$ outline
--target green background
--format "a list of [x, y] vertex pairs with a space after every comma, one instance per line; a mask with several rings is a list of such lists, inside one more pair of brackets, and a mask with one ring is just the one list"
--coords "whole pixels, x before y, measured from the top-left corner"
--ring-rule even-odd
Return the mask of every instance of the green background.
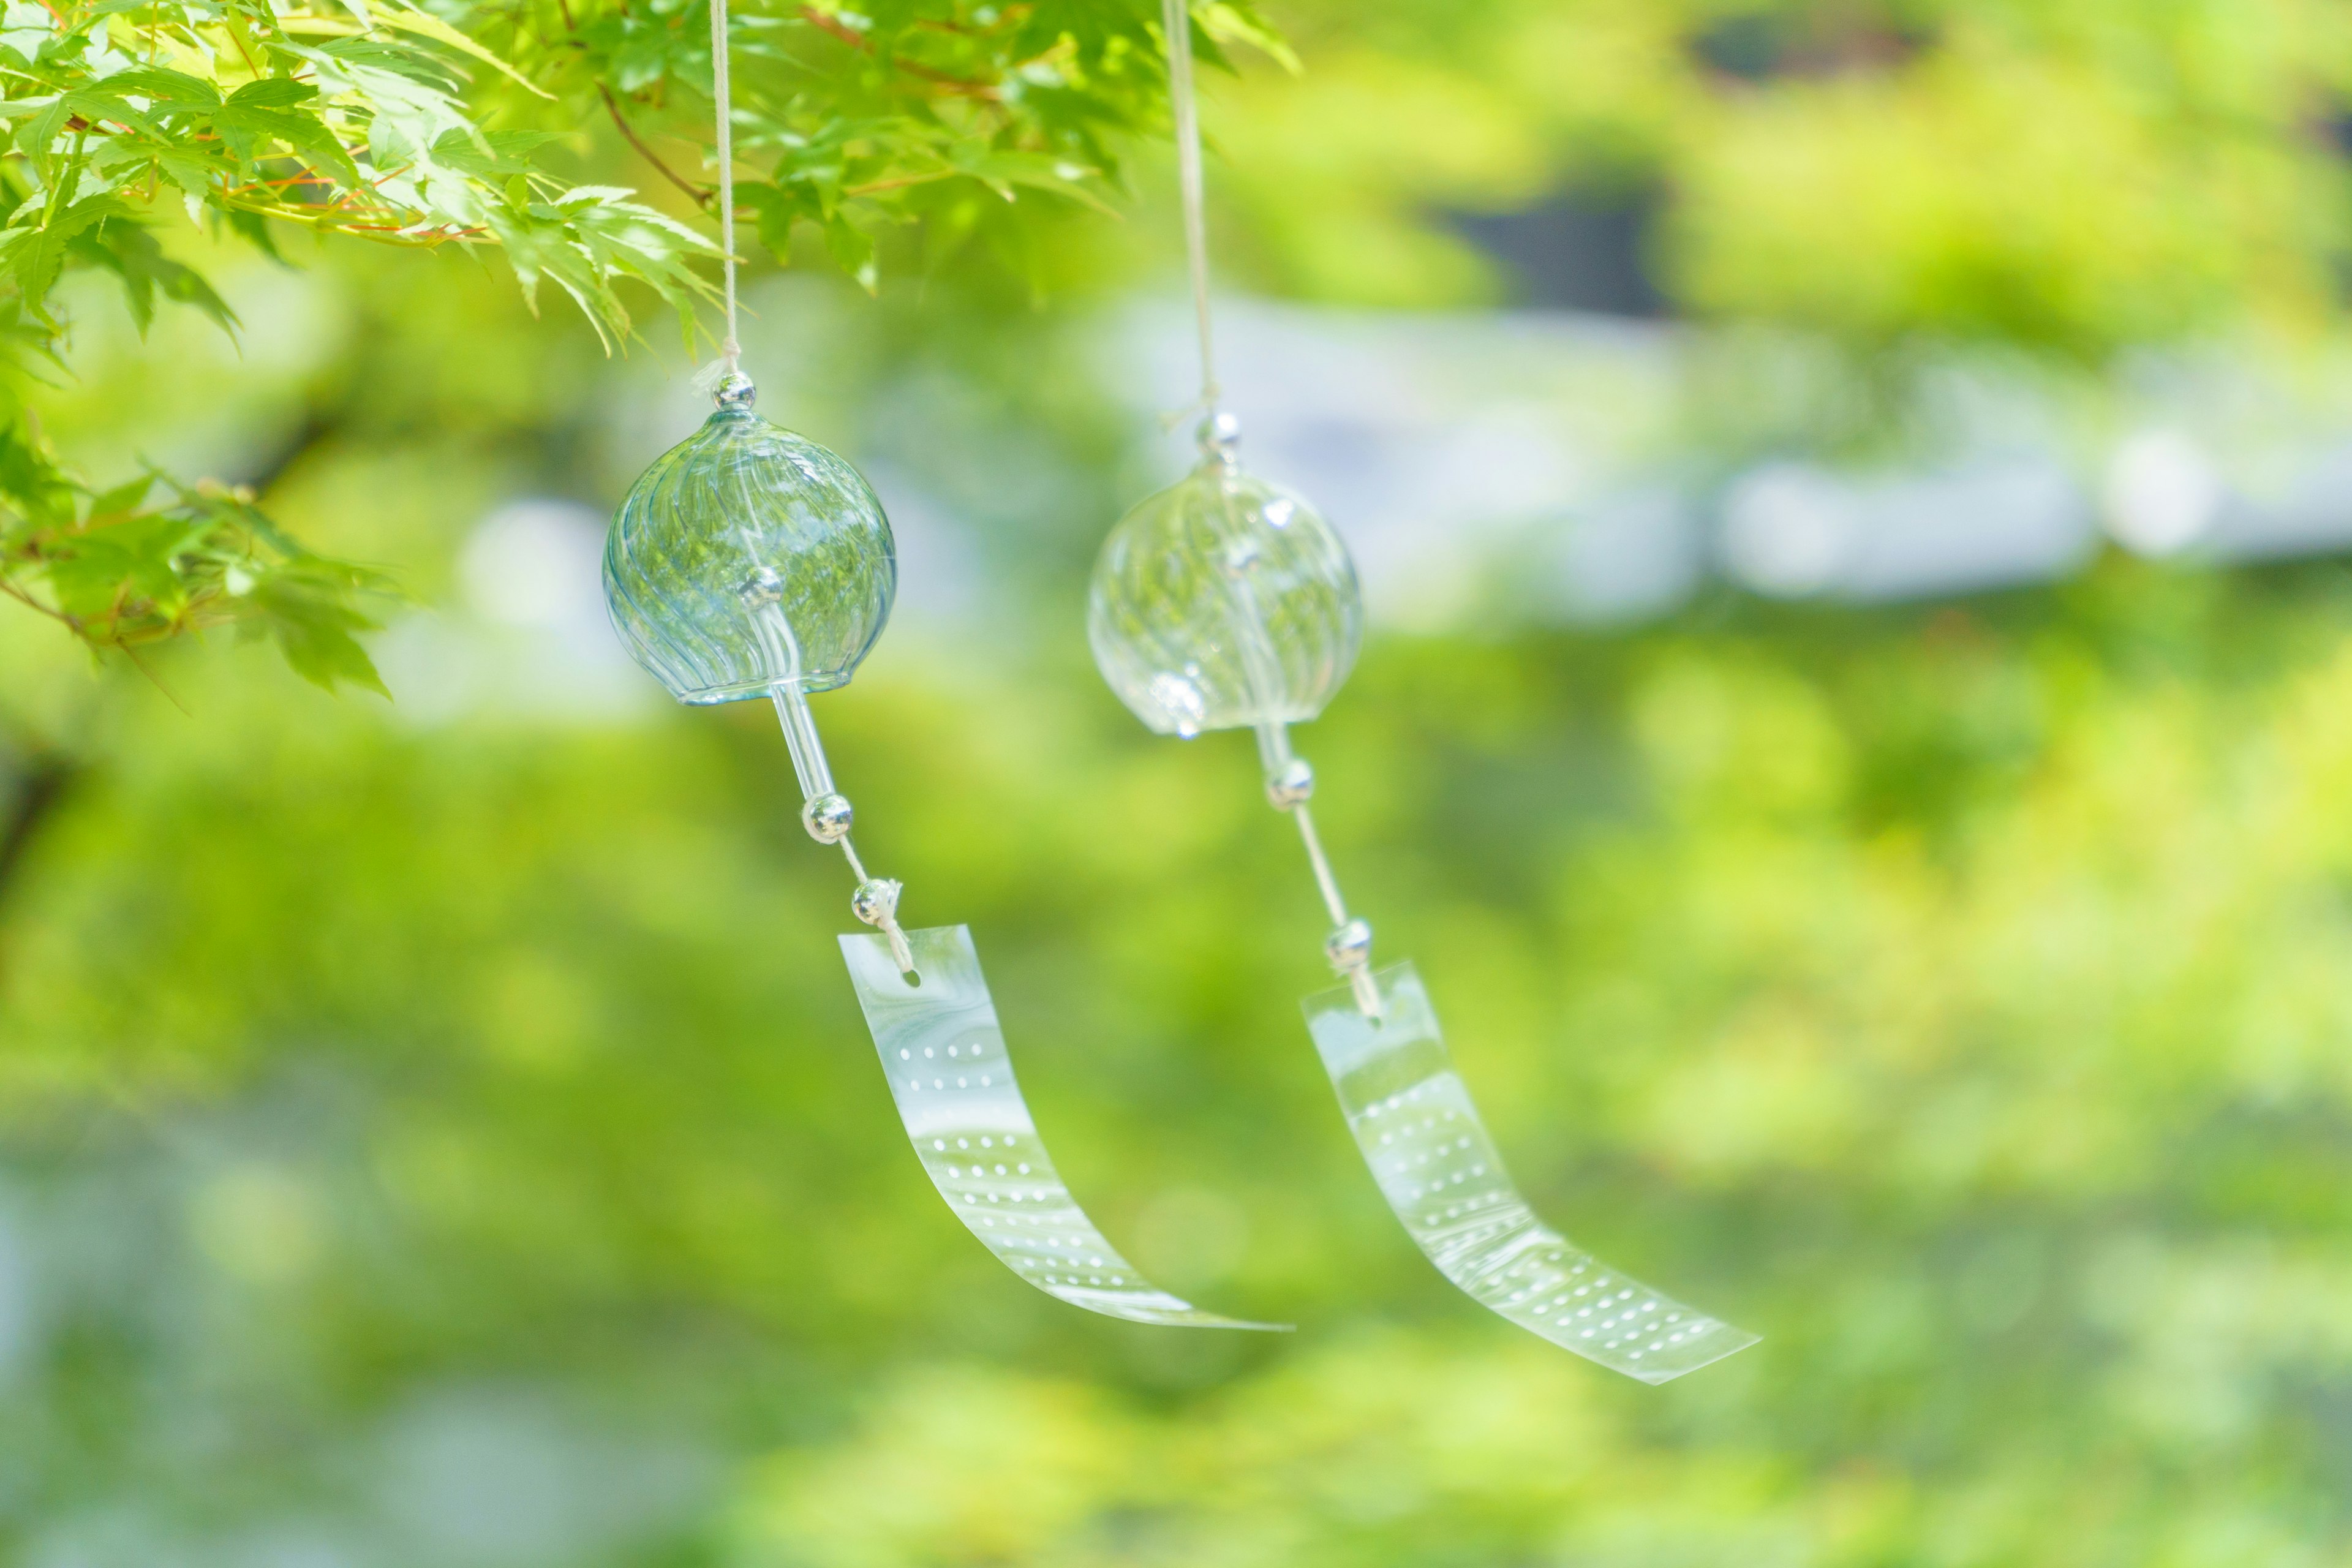
[[[436, 637], [493, 672], [528, 655], [466, 604], [460, 551], [485, 515], [523, 495], [607, 507], [694, 413], [674, 351], [605, 362], [580, 322], [536, 319], [468, 260], [323, 250], [291, 275], [233, 263], [246, 341], [168, 317], [144, 343], [91, 303], [56, 432], [95, 469], [148, 456], [267, 480], [267, 504], [313, 545], [390, 565], [421, 605], [379, 640], [398, 701], [323, 695], [228, 642], [100, 667], [27, 616], [0, 618], [0, 763], [41, 810], [0, 882], [0, 1555], [42, 1568], [150, 1564], [1454, 1565], [2319, 1564], [2352, 1561], [2352, 574], [2333, 562], [2235, 570], [2103, 556], [2061, 584], [1920, 605], [1773, 605], [1714, 587], [1662, 621], [1574, 632], [1496, 617], [1440, 635], [1376, 628], [1355, 679], [1298, 743], [1319, 768], [1318, 822], [1384, 956], [1416, 959], [1488, 1120], [1538, 1207], [1601, 1257], [1764, 1336], [1759, 1348], [1654, 1391], [1591, 1367], [1477, 1310], [1412, 1251], [1359, 1163], [1295, 1007], [1327, 984], [1315, 892], [1243, 738], [1152, 739], [1099, 686], [1083, 645], [1084, 569], [1118, 510], [1169, 475], [1127, 419], [1100, 323], [1130, 291], [1169, 294], [1172, 213], [1150, 173], [1127, 223], [1041, 214], [1023, 268], [974, 260], [866, 296], [817, 275], [760, 285], [754, 362], [777, 417], [953, 500], [985, 602], [947, 622], [895, 625], [866, 675], [815, 705], [873, 864], [907, 880], [909, 921], [971, 924], [1040, 1124], [1082, 1200], [1156, 1279], [1215, 1309], [1300, 1324], [1280, 1340], [1123, 1327], [1026, 1291], [949, 1218], [905, 1145], [835, 951], [848, 881], [797, 827], [788, 761], [767, 712], [562, 700], [562, 675], [448, 702], [397, 647]], [[1843, 459], [1935, 440], [1905, 379], [1924, 353], [2009, 355], [2098, 427], [2126, 350], [2186, 342], [2320, 383], [2339, 341], [2341, 6], [1416, 6], [1277, 12], [1308, 67], [1212, 86], [1220, 249], [1234, 288], [1396, 310], [1506, 300], [1513, 288], [1434, 214], [1518, 206], [1564, 184], [1664, 189], [1654, 268], [1710, 342], [1785, 333], [1826, 355], [1841, 395], [1691, 429], [1696, 466], [1777, 447]]]

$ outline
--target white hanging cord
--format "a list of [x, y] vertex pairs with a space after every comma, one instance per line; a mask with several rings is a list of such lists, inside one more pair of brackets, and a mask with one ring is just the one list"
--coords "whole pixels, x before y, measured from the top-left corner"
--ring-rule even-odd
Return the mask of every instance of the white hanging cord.
[[896, 916], [904, 887], [898, 880], [871, 876], [849, 837], [855, 815], [851, 802], [836, 791], [828, 762], [803, 693], [796, 684], [782, 683], [771, 690], [804, 800], [800, 820], [809, 835], [820, 844], [837, 846], [858, 883], [852, 899], [852, 910], [861, 921], [879, 927], [901, 972], [913, 975], [916, 968], [908, 941]]
[[1349, 981], [1360, 1013], [1377, 1021], [1382, 1014], [1382, 1003], [1370, 967], [1372, 931], [1367, 923], [1351, 918], [1307, 805], [1315, 784], [1314, 770], [1290, 748], [1285, 723], [1270, 720], [1257, 725], [1256, 735], [1270, 804], [1294, 816], [1315, 879], [1334, 928], [1326, 942], [1326, 953], [1336, 970]]
[[[1203, 427], [1204, 450], [1221, 451], [1229, 464], [1235, 430], [1229, 418], [1220, 416], [1209, 290], [1202, 153], [1194, 86], [1188, 0], [1161, 0], [1185, 234], [1201, 357], [1202, 388], [1193, 407], [1210, 416]], [[1335, 928], [1325, 948], [1336, 969], [1348, 979], [1361, 1014], [1377, 1021], [1382, 1013], [1380, 994], [1370, 971], [1370, 927], [1351, 919], [1306, 804], [1313, 784], [1313, 771], [1290, 751], [1284, 724], [1271, 721], [1257, 727], [1269, 795], [1276, 806], [1294, 815], [1314, 876]]]
[[1169, 61], [1170, 94], [1173, 115], [1183, 216], [1202, 367], [1202, 390], [1195, 406], [1213, 416], [1221, 397], [1215, 373], [1208, 278], [1202, 154], [1193, 79], [1191, 22], [1187, 0], [1162, 0], [1163, 22]]
[[1349, 916], [1333, 871], [1315, 829], [1307, 808], [1303, 802], [1290, 808], [1297, 825], [1311, 868], [1334, 927], [1346, 924]]
[[730, 71], [729, 13], [727, 0], [710, 0], [719, 217], [721, 233], [726, 331], [719, 352], [725, 374], [740, 374], [740, 349], [738, 335], [737, 274], [731, 141], [731, 91]]

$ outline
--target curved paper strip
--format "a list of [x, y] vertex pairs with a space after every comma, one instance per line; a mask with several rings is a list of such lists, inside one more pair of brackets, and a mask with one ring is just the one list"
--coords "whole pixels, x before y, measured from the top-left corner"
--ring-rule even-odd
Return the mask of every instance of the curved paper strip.
[[1406, 962], [1375, 974], [1383, 1011], [1378, 1022], [1363, 1016], [1349, 986], [1316, 994], [1304, 1002], [1309, 1028], [1366, 1161], [1412, 1239], [1454, 1284], [1495, 1312], [1586, 1358], [1653, 1384], [1664, 1383], [1758, 1342], [1758, 1337], [1686, 1307], [1603, 1265], [1542, 1224], [1512, 1183], [1446, 1050], [1418, 973]]
[[1107, 1316], [1160, 1325], [1276, 1331], [1289, 1327], [1234, 1320], [1205, 1312], [1152, 1285], [1104, 1238], [1059, 1178], [1022, 1097], [968, 927], [907, 931], [919, 984], [908, 983], [880, 934], [845, 934], [839, 940], [896, 1102], [915, 1149], [941, 1196], [983, 1245], [1024, 1280], [1064, 1301]]

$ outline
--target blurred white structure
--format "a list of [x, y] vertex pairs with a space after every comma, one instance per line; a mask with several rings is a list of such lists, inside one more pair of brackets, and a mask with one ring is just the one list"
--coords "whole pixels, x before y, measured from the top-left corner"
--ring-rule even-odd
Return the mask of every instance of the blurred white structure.
[[579, 502], [528, 497], [499, 508], [476, 527], [458, 553], [456, 603], [404, 617], [373, 645], [398, 714], [404, 721], [430, 724], [488, 710], [509, 719], [567, 721], [622, 717], [651, 709], [662, 694], [635, 666], [609, 627], [602, 596], [601, 563], [605, 519]]
[[2108, 465], [2105, 501], [2109, 530], [2124, 546], [2144, 555], [2166, 557], [2207, 540], [2228, 499], [2227, 484], [2213, 459], [2194, 438], [2178, 430], [2150, 427], [2119, 443]]
[[[1318, 501], [1355, 549], [1375, 621], [1414, 626], [1459, 626], [1471, 619], [1611, 620], [1655, 614], [1687, 597], [1711, 572], [1759, 594], [1872, 601], [1933, 597], [2056, 579], [2086, 564], [2104, 533], [2139, 554], [2233, 560], [2326, 552], [2352, 547], [2352, 374], [2268, 377], [2241, 359], [2186, 356], [2130, 366], [2093, 410], [2069, 405], [2022, 372], [1958, 359], [1935, 372], [1924, 459], [1839, 468], [1805, 453], [1800, 416], [1730, 405], [1708, 383], [1714, 342], [1689, 325], [1544, 310], [1398, 316], [1227, 300], [1220, 305], [1219, 353], [1228, 404], [1244, 420], [1245, 460]], [[1197, 376], [1188, 313], [1158, 302], [1129, 314], [1108, 335], [1106, 378], [1131, 391], [1139, 418], [1188, 403]], [[1794, 342], [1784, 371], [1748, 378], [1758, 386], [1801, 389], [1810, 372]], [[1165, 437], [1166, 471], [1191, 460], [1189, 430]]]
[[1983, 589], [2056, 577], [2080, 564], [2095, 544], [2095, 520], [2081, 490], [2063, 468], [2052, 461], [2013, 458], [1918, 475], [1850, 476], [1811, 465], [1774, 461], [1734, 479], [1719, 498], [1720, 557], [1733, 579], [1760, 593], [1788, 597], [1827, 593], [1862, 599], [1904, 599]]
[[[2271, 374], [2241, 356], [2142, 356], [2103, 388], [2042, 381], [2014, 364], [1956, 355], [1924, 374], [1911, 458], [1838, 465], [1819, 456], [1807, 409], [1849, 406], [1863, 395], [1802, 341], [1728, 340], [1685, 323], [1552, 311], [1380, 314], [1227, 300], [1218, 308], [1221, 373], [1252, 468], [1309, 496], [1350, 542], [1376, 626], [1425, 629], [1633, 620], [1670, 611], [1714, 578], [1767, 596], [1860, 602], [1932, 598], [2058, 579], [2084, 566], [2106, 539], [2146, 556], [2246, 561], [2352, 549], [2352, 367]], [[1089, 488], [996, 403], [933, 365], [886, 384], [860, 416], [873, 451], [849, 445], [891, 516], [901, 563], [898, 608], [869, 668], [919, 668], [938, 679], [1078, 632], [1075, 604], [1061, 621], [1030, 616], [989, 536], [1060, 514]], [[427, 722], [488, 708], [563, 720], [617, 718], [657, 710], [660, 693], [622, 654], [605, 622], [598, 572], [605, 517], [578, 503], [534, 497], [506, 505], [480, 522], [458, 561], [463, 612], [412, 617], [378, 645], [403, 716]], [[1137, 498], [1196, 461], [1192, 429], [1163, 424], [1198, 388], [1190, 311], [1172, 300], [1141, 305], [1105, 323], [1096, 376], [1127, 405], [1147, 459], [1133, 477]], [[841, 425], [855, 397], [822, 380], [838, 320], [779, 297], [754, 345], [777, 390], [775, 417]], [[614, 406], [614, 460], [634, 467], [692, 427], [705, 403], [691, 376], [646, 377]]]

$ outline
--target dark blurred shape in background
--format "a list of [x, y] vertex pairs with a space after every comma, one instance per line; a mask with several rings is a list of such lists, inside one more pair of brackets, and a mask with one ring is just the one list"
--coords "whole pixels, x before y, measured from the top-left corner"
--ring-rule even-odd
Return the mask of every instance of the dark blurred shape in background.
[[1503, 214], [1455, 214], [1451, 220], [1454, 226], [1511, 273], [1516, 300], [1532, 308], [1642, 318], [1664, 314], [1667, 300], [1653, 277], [1648, 255], [1660, 203], [1654, 192], [1564, 193], [1531, 208]]

